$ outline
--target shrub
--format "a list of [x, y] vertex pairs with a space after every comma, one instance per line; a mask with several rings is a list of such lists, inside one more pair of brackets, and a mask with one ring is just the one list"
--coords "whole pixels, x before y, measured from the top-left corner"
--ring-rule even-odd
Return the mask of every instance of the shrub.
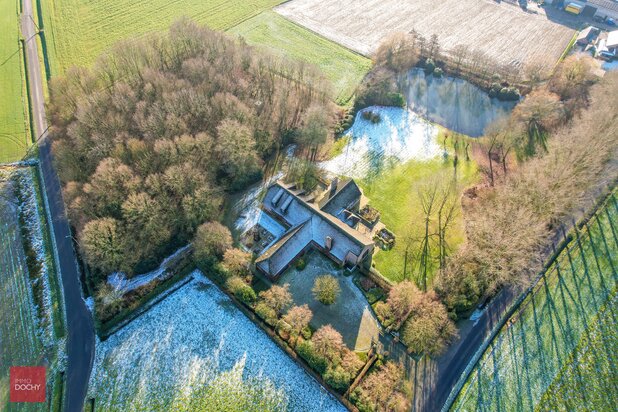
[[442, 77], [444, 73], [442, 69], [438, 67], [436, 67], [433, 73], [434, 77], [438, 78]]
[[217, 222], [208, 222], [199, 226], [193, 241], [195, 260], [202, 261], [214, 258], [221, 258], [227, 250], [232, 247], [232, 237], [228, 228]]
[[222, 263], [222, 267], [229, 272], [231, 276], [246, 276], [249, 271], [249, 267], [251, 259], [251, 255], [243, 250], [236, 248], [232, 248], [225, 251]]
[[249, 305], [253, 304], [256, 300], [257, 296], [254, 290], [244, 281], [240, 277], [234, 276], [227, 280], [226, 285], [229, 291], [241, 301], [246, 304]]
[[269, 289], [259, 293], [260, 297], [263, 299], [263, 303], [270, 307], [275, 313], [278, 317], [286, 308], [292, 304], [293, 300], [290, 292], [289, 291], [289, 283], [282, 286], [274, 285]]
[[322, 275], [317, 278], [314, 283], [314, 286], [312, 290], [315, 299], [326, 305], [331, 305], [335, 302], [340, 292], [340, 287], [338, 281], [334, 276], [330, 275]]
[[327, 368], [328, 364], [327, 359], [323, 356], [319, 355], [315, 350], [312, 341], [304, 341], [299, 342], [296, 348], [296, 352], [309, 364], [309, 366], [321, 375], [323, 375]]
[[274, 309], [269, 306], [263, 302], [259, 302], [256, 306], [255, 313], [269, 325], [274, 326], [277, 321], [277, 314]]
[[430, 58], [426, 60], [425, 65], [425, 71], [427, 75], [432, 74], [436, 68], [435, 61], [434, 63], [433, 59]]
[[299, 271], [300, 271], [304, 270], [307, 265], [307, 262], [305, 258], [304, 257], [300, 257], [302, 258], [297, 259], [295, 263], [295, 268]]
[[312, 336], [311, 341], [316, 352], [327, 359], [332, 363], [338, 363], [342, 357], [342, 353], [346, 348], [341, 334], [330, 325], [325, 325], [318, 329]]
[[362, 112], [362, 118], [374, 124], [380, 123], [381, 119], [380, 114], [376, 112], [374, 112], [370, 110], [366, 110]]
[[350, 374], [340, 366], [335, 367], [329, 367], [324, 374], [323, 377], [326, 383], [335, 390], [340, 393], [344, 393], [348, 389], [350, 382], [352, 378]]

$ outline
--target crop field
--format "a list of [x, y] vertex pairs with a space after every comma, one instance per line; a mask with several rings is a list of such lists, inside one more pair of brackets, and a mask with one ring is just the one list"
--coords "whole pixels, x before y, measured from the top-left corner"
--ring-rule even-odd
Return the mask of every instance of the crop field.
[[[326, 391], [260, 329], [245, 316], [224, 293], [199, 272], [195, 270], [192, 281], [170, 294], [144, 314], [102, 342], [97, 342], [94, 364], [89, 384], [88, 399], [94, 399], [95, 410], [116, 411], [169, 410], [192, 410], [186, 405], [205, 386], [224, 395], [229, 385], [219, 385], [220, 376], [239, 370], [244, 379], [259, 381], [263, 387], [272, 389], [292, 411], [345, 411], [344, 407]], [[214, 408], [201, 410], [227, 410]], [[260, 407], [256, 406], [252, 410], [258, 411]]]
[[[29, 282], [29, 277], [24, 248], [21, 237], [18, 214], [18, 201], [14, 194], [12, 183], [6, 179], [4, 172], [0, 169], [0, 327], [0, 393], [0, 410], [9, 410], [9, 366], [32, 365], [38, 364], [44, 358], [44, 349], [39, 337], [33, 298]], [[21, 410], [46, 410], [45, 405], [37, 404], [22, 405]]]
[[618, 401], [618, 326], [616, 319], [618, 312], [618, 297], [615, 292], [605, 307], [601, 310], [563, 369], [542, 398], [537, 410], [561, 410], [576, 411], [584, 405], [590, 410], [601, 411], [609, 411], [614, 409]]
[[0, 163], [15, 161], [24, 156], [28, 143], [26, 100], [26, 96], [22, 73], [22, 53], [19, 38], [20, 34], [19, 27], [19, 0], [5, 0], [0, 5], [0, 135]]
[[[615, 328], [616, 286], [618, 262], [618, 204], [612, 195], [606, 203], [560, 254], [535, 288], [505, 325], [475, 366], [452, 407], [453, 411], [486, 410], [535, 410], [541, 404], [552, 410], [571, 410], [578, 397], [584, 397], [615, 405], [617, 375], [615, 359], [616, 337]], [[594, 408], [585, 401], [576, 405], [589, 407], [593, 410], [602, 410], [606, 408]], [[599, 381], [603, 373], [610, 377], [608, 381]], [[603, 357], [609, 359], [605, 365]]]
[[565, 50], [574, 34], [573, 30], [551, 21], [542, 13], [537, 14], [527, 13], [513, 5], [486, 0], [448, 0], [437, 2], [433, 0], [422, 0], [403, 2], [399, 0], [369, 0], [361, 2], [354, 0], [293, 0], [275, 8], [278, 13], [303, 26], [364, 55], [372, 54], [384, 38], [394, 32], [408, 32], [414, 29], [428, 39], [435, 34], [444, 49], [449, 50], [458, 45], [464, 45], [481, 51], [501, 63], [522, 64], [539, 61], [552, 66]]
[[150, 32], [166, 30], [174, 21], [183, 16], [187, 16], [216, 30], [226, 30], [278, 4], [282, 0], [202, 0], [198, 1], [172, 0], [133, 1], [129, 0], [41, 0], [45, 31], [51, 65], [52, 75], [63, 74], [70, 66], [90, 66], [98, 56], [107, 50], [117, 41]]
[[356, 88], [370, 68], [371, 62], [368, 58], [361, 56], [290, 21], [273, 12], [264, 12], [232, 28], [228, 32], [240, 35], [251, 45], [263, 45], [273, 52], [282, 54], [295, 59], [306, 61], [319, 67], [332, 82], [336, 93], [335, 100], [343, 105], [349, 101]]

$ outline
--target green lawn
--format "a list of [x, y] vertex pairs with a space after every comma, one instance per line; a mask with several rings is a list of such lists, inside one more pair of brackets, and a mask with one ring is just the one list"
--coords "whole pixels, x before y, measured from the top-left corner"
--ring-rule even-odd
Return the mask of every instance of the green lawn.
[[370, 68], [371, 64], [370, 60], [314, 33], [282, 17], [274, 12], [267, 11], [245, 21], [229, 30], [230, 33], [238, 34], [245, 38], [249, 44], [265, 46], [273, 51], [278, 52], [295, 59], [303, 60], [318, 66], [333, 83], [335, 91], [335, 100], [341, 104], [347, 103], [355, 92], [356, 88]]
[[0, 163], [18, 160], [24, 155], [29, 141], [27, 129], [26, 95], [22, 73], [22, 53], [19, 40], [19, 2], [15, 0], [4, 0], [0, 5], [0, 146]]
[[147, 1], [125, 0], [42, 0], [42, 11], [52, 75], [62, 74], [73, 65], [90, 66], [98, 56], [107, 50], [117, 41], [154, 31], [168, 30], [170, 24], [182, 16], [187, 16], [216, 30], [226, 30], [278, 4], [282, 0], [201, 0], [197, 1], [179, 0], [153, 0]]
[[[434, 176], [441, 176], [448, 179], [455, 175], [451, 156], [447, 159], [438, 158], [428, 161], [413, 160], [382, 173], [375, 178], [359, 182], [371, 205], [381, 212], [381, 220], [396, 236], [395, 246], [389, 251], [379, 250], [375, 255], [373, 260], [377, 269], [387, 278], [398, 283], [404, 279], [404, 264], [408, 239], [419, 234], [423, 227], [421, 208], [419, 197], [419, 189], [423, 183]], [[462, 190], [475, 182], [479, 178], [475, 162], [460, 161], [457, 174], [457, 182]], [[454, 250], [465, 240], [462, 216], [458, 213], [455, 224], [447, 238], [448, 245]], [[408, 279], [420, 280], [418, 262], [414, 262], [409, 251], [407, 267], [406, 271]]]
[[[589, 229], [584, 229], [556, 259], [532, 294], [528, 296], [502, 329], [475, 366], [459, 394], [451, 410], [458, 411], [483, 410], [499, 410], [530, 411], [545, 405], [541, 410], [574, 410], [570, 406], [576, 405], [576, 409], [603, 410], [583, 402], [568, 403], [579, 396], [588, 397], [583, 391], [594, 389], [596, 400], [605, 398], [614, 406], [616, 399], [616, 369], [605, 370], [596, 368], [591, 358], [598, 358], [597, 365], [602, 365], [601, 356], [609, 350], [610, 358], [616, 354], [610, 349], [616, 346], [615, 333], [604, 336], [597, 331], [602, 325], [595, 325], [599, 310], [605, 310], [607, 320], [615, 332], [615, 319], [614, 315], [618, 261], [617, 225], [618, 203], [611, 197], [606, 204], [588, 223]], [[583, 384], [583, 376], [590, 378], [604, 373], [613, 374], [613, 379], [599, 384], [597, 379]], [[592, 352], [595, 345], [602, 345], [598, 352]], [[577, 386], [567, 383], [577, 380]]]

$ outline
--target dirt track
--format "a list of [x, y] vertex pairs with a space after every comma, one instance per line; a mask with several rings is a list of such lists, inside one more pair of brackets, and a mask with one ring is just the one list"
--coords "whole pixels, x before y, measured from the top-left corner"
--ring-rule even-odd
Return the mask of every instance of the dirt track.
[[[448, 50], [460, 44], [479, 50], [501, 63], [509, 63], [521, 66], [527, 62], [538, 61], [551, 65], [559, 58], [574, 34], [572, 29], [551, 21], [542, 12], [538, 14], [528, 13], [513, 5], [485, 0], [355, 0], [293, 0], [275, 8], [277, 12], [295, 22], [364, 55], [370, 55], [385, 37], [394, 32], [408, 32], [413, 29], [429, 39], [433, 34], [437, 35], [443, 48]], [[533, 11], [540, 10], [535, 6], [530, 6]]]

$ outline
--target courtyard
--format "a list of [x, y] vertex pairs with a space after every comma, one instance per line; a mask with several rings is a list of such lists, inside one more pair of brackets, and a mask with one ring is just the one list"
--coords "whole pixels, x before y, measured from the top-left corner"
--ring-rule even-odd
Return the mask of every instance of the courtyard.
[[[369, 350], [372, 340], [377, 341], [379, 334], [379, 326], [364, 295], [352, 281], [356, 272], [349, 272], [344, 269], [340, 269], [330, 260], [318, 251], [311, 250], [304, 257], [307, 264], [304, 269], [299, 270], [292, 266], [285, 271], [278, 282], [281, 285], [288, 283], [295, 305], [307, 304], [313, 313], [313, 318], [311, 324], [316, 329], [323, 325], [330, 324], [341, 334], [346, 345], [351, 349], [359, 352]], [[312, 290], [316, 278], [325, 274], [333, 275], [338, 281], [341, 291], [334, 304], [330, 305], [325, 305], [316, 300], [313, 295]]]

